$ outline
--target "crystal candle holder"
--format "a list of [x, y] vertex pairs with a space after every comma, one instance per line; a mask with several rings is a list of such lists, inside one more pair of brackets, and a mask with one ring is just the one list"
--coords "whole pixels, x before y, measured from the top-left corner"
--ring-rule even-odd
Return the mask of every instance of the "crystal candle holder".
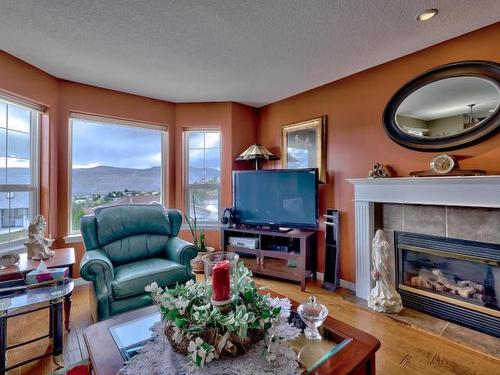
[[207, 295], [210, 299], [211, 303], [216, 306], [222, 306], [232, 302], [236, 296], [236, 282], [235, 277], [236, 269], [239, 258], [238, 254], [231, 252], [215, 252], [203, 256], [202, 258], [204, 265], [205, 284], [207, 289]]
[[321, 335], [318, 330], [318, 329], [323, 323], [328, 315], [328, 309], [323, 305], [318, 303], [314, 296], [310, 296], [307, 301], [297, 307], [297, 312], [305, 324], [306, 326], [304, 333], [307, 338], [313, 340], [320, 340], [322, 339]]

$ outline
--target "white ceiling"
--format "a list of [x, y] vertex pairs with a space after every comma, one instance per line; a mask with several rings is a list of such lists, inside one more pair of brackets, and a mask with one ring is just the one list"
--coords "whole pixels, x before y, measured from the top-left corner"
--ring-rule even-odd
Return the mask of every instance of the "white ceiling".
[[[50, 0], [1, 0], [0, 5], [0, 48], [60, 78], [176, 102], [217, 101], [237, 101], [258, 107], [304, 91], [493, 23], [500, 21], [500, 0], [492, 0], [194, 0], [86, 0], [72, 1]], [[429, 22], [419, 23], [414, 20], [419, 12], [432, 7], [439, 8], [439, 14]]]

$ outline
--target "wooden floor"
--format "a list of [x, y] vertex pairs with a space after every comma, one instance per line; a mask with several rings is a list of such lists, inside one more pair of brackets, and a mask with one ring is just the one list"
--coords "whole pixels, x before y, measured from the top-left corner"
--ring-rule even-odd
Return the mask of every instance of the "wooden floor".
[[[260, 284], [298, 301], [304, 301], [309, 294], [315, 294], [320, 302], [326, 305], [333, 317], [372, 334], [380, 340], [382, 345], [376, 356], [377, 374], [387, 374], [424, 375], [422, 374], [500, 375], [500, 358], [493, 358], [468, 349], [430, 334], [419, 331], [385, 316], [369, 311], [343, 299], [342, 293], [332, 293], [319, 288], [319, 284], [309, 283], [306, 294], [301, 292], [297, 284], [267, 279], [256, 279]], [[74, 291], [71, 320], [72, 330], [65, 338], [65, 360], [67, 365], [88, 358], [82, 335], [83, 329], [91, 324], [88, 302], [88, 286], [80, 286]], [[10, 319], [8, 325], [9, 345], [42, 335], [46, 333], [48, 316], [46, 310]], [[48, 374], [55, 369], [50, 357], [8, 372], [13, 375], [30, 374], [28, 375]], [[11, 364], [27, 357], [42, 353], [47, 349], [48, 341], [44, 341], [27, 349], [14, 349], [7, 354]]]

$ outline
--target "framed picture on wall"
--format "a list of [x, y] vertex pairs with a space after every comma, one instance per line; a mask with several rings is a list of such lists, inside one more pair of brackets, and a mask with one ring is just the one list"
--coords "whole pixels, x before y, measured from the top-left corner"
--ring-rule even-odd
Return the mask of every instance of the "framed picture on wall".
[[288, 169], [311, 168], [319, 168], [319, 178], [320, 182], [326, 182], [326, 127], [327, 115], [321, 117], [297, 123], [282, 126], [282, 168]]

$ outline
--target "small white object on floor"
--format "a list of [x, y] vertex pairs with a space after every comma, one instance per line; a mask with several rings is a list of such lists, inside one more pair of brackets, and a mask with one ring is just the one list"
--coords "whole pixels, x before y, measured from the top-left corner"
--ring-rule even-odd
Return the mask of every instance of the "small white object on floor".
[[368, 297], [368, 307], [376, 311], [386, 313], [399, 313], [402, 309], [402, 302], [399, 294], [391, 283], [390, 278], [388, 265], [390, 245], [386, 239], [384, 231], [379, 229], [376, 233], [372, 241], [372, 277], [375, 282], [375, 286], [371, 291]]

